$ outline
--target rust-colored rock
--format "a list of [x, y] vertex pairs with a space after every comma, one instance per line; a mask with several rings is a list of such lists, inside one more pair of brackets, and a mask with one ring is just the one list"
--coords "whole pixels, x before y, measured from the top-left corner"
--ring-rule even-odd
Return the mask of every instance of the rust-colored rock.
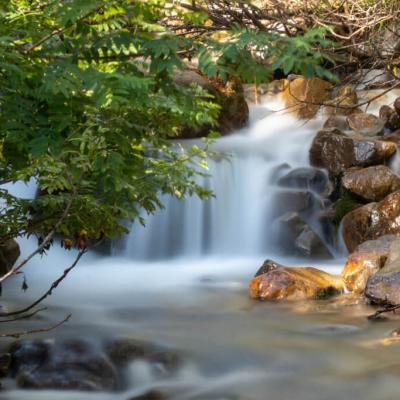
[[287, 108], [291, 110], [300, 118], [309, 119], [314, 117], [322, 104], [330, 98], [331, 94], [332, 84], [322, 79], [318, 78], [306, 79], [302, 77], [299, 77], [289, 82], [289, 84], [282, 94]]
[[377, 166], [373, 166], [361, 169], [350, 169], [345, 172], [342, 181], [343, 186], [351, 192], [367, 201], [379, 201], [395, 191], [400, 190], [400, 177], [389, 168], [383, 165], [379, 165]]
[[358, 133], [365, 136], [375, 136], [383, 134], [385, 123], [385, 121], [377, 117], [372, 114], [364, 113], [353, 113], [346, 118], [351, 129], [352, 129]]
[[394, 241], [399, 241], [399, 238], [395, 235], [384, 235], [375, 240], [369, 240], [359, 245], [349, 256], [341, 275], [347, 290], [357, 293], [363, 293], [367, 284], [368, 278], [383, 268], [390, 254], [391, 246]]
[[282, 267], [278, 265], [277, 268], [273, 268], [261, 275], [256, 276], [250, 283], [250, 297], [259, 300], [291, 300], [320, 299], [330, 297], [343, 291], [343, 283], [340, 277], [334, 276], [312, 267]]
[[[326, 102], [325, 111], [328, 115], [342, 116], [346, 116], [351, 114], [355, 112], [355, 108], [358, 102], [358, 98], [356, 90], [352, 87], [347, 85], [339, 88], [336, 93], [333, 94], [334, 98], [331, 100]], [[341, 129], [343, 128], [337, 127]]]
[[397, 147], [394, 143], [373, 139], [369, 139], [354, 137], [350, 137], [346, 135], [338, 129], [326, 129], [319, 131], [313, 141], [310, 151], [310, 161], [313, 166], [325, 168], [334, 176], [339, 175], [346, 170], [352, 167], [363, 167], [380, 164], [389, 159], [396, 151]]
[[392, 234], [400, 234], [400, 191], [397, 191], [385, 197], [382, 201], [375, 203], [370, 203], [364, 206], [358, 208], [345, 215], [342, 221], [342, 233], [344, 241], [349, 251], [352, 252], [359, 245], [365, 241], [369, 240], [373, 240], [383, 235]]

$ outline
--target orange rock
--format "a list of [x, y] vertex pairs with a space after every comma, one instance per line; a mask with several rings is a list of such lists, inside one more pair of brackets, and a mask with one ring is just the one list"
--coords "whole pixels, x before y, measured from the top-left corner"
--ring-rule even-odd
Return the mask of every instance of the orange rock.
[[292, 81], [291, 80], [282, 94], [287, 108], [294, 112], [299, 118], [309, 119], [314, 117], [322, 104], [330, 98], [331, 94], [332, 84], [322, 79], [318, 78], [307, 79], [300, 77]]
[[391, 248], [391, 245], [398, 237], [394, 235], [384, 235], [375, 240], [369, 240], [359, 245], [349, 256], [341, 275], [347, 290], [357, 293], [360, 293], [364, 292], [368, 279], [371, 276], [380, 270], [385, 264], [389, 256]]
[[263, 300], [291, 300], [320, 299], [332, 296], [343, 291], [343, 283], [340, 277], [334, 276], [312, 267], [278, 267], [254, 278], [250, 283], [250, 297], [254, 299]]

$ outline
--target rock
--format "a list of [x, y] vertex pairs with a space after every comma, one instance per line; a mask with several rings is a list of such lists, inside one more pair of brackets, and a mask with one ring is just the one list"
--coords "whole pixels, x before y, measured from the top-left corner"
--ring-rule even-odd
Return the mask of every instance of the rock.
[[380, 164], [389, 159], [396, 151], [397, 147], [394, 143], [378, 140], [350, 137], [347, 136], [342, 132], [337, 129], [320, 130], [313, 141], [310, 151], [310, 161], [313, 166], [327, 169], [333, 176], [337, 176], [351, 167], [364, 167], [372, 165]]
[[274, 215], [280, 215], [285, 213], [289, 211], [302, 212], [311, 211], [315, 202], [315, 195], [311, 191], [305, 190], [282, 190], [276, 192], [274, 199], [273, 212]]
[[292, 111], [300, 118], [309, 119], [314, 117], [322, 104], [331, 97], [332, 84], [319, 78], [306, 79], [302, 77], [297, 77], [291, 81], [283, 93], [283, 97], [286, 107]]
[[382, 201], [375, 203], [370, 203], [354, 210], [347, 214], [342, 220], [342, 233], [344, 241], [350, 253], [360, 244], [368, 240], [373, 240], [383, 235], [392, 234], [400, 234], [400, 191], [397, 191], [385, 197]]
[[385, 121], [377, 117], [372, 114], [364, 113], [355, 113], [357, 114], [352, 114], [347, 117], [348, 123], [351, 129], [364, 136], [377, 136], [383, 134], [384, 129], [385, 125]]
[[308, 168], [299, 168], [292, 170], [277, 181], [278, 185], [291, 188], [307, 189], [323, 195], [328, 196], [332, 191], [332, 186], [326, 173], [319, 169], [310, 167]]
[[393, 110], [390, 106], [384, 105], [380, 108], [379, 112], [379, 116], [382, 121], [384, 121], [385, 125], [384, 126], [389, 129], [393, 131], [394, 131], [400, 128], [400, 117], [394, 109]]
[[331, 115], [325, 122], [323, 126], [324, 129], [335, 128], [336, 128], [343, 131], [350, 130], [350, 127], [347, 120], [346, 116], [338, 115]]
[[128, 400], [166, 400], [167, 398], [164, 394], [156, 390], [151, 390], [143, 394], [133, 397], [132, 397]]
[[10, 239], [3, 243], [0, 247], [0, 276], [2, 276], [8, 272], [17, 260], [20, 255], [20, 249], [18, 243], [14, 239]]
[[342, 185], [351, 192], [367, 201], [379, 201], [391, 193], [400, 189], [400, 177], [393, 172], [389, 167], [382, 165], [374, 166], [361, 169], [350, 169], [345, 172], [342, 181]]
[[332, 114], [335, 116], [345, 116], [354, 113], [356, 105], [358, 104], [358, 98], [356, 90], [351, 86], [346, 85], [338, 88], [333, 94], [334, 98], [331, 100], [326, 102], [325, 110], [327, 114]]
[[56, 342], [23, 340], [15, 343], [8, 349], [12, 357], [12, 363], [13, 373], [16, 378], [17, 386], [21, 388], [82, 390], [95, 391], [105, 391], [116, 390], [118, 386], [117, 370], [101, 350], [88, 341], [82, 340], [73, 340]]
[[365, 291], [365, 295], [372, 303], [384, 306], [396, 305], [400, 304], [400, 271], [395, 272], [383, 273], [378, 273], [372, 276], [368, 280], [367, 285]]
[[262, 275], [272, 270], [278, 269], [279, 268], [283, 268], [284, 266], [275, 262], [275, 261], [269, 259], [268, 258], [258, 270], [255, 275], [255, 277]]
[[353, 252], [349, 256], [341, 275], [347, 290], [357, 293], [363, 293], [364, 291], [369, 277], [376, 273], [382, 268], [383, 268], [389, 256], [392, 242], [396, 240], [399, 241], [398, 237], [394, 235], [384, 235], [375, 240], [369, 240], [357, 246]]
[[387, 87], [392, 85], [393, 79], [393, 75], [387, 71], [383, 69], [360, 69], [354, 78], [358, 83], [358, 90], [369, 90], [383, 88]]
[[295, 251], [307, 257], [319, 257], [328, 258], [333, 257], [321, 238], [307, 223], [297, 212], [288, 212], [283, 215], [277, 220], [279, 229], [280, 236], [279, 243], [282, 244], [286, 251], [291, 252]]
[[311, 267], [280, 267], [269, 271], [252, 279], [250, 283], [250, 297], [259, 300], [291, 300], [320, 299], [330, 297], [343, 291], [343, 284], [340, 278]]
[[398, 115], [400, 116], [400, 97], [398, 97], [394, 102], [394, 108]]
[[12, 356], [9, 353], [5, 353], [0, 355], [0, 377], [4, 377], [6, 376], [10, 373], [11, 369]]
[[[236, 129], [243, 128], [248, 123], [249, 115], [249, 109], [245, 97], [243, 88], [239, 81], [233, 79], [224, 84], [220, 81], [207, 79], [194, 70], [185, 70], [176, 75], [174, 80], [178, 85], [185, 86], [190, 86], [195, 83], [214, 96], [214, 100], [221, 108], [217, 126], [212, 128], [218, 131], [224, 136]], [[178, 138], [195, 138], [207, 136], [212, 127], [205, 126], [196, 130], [186, 127], [181, 130]]]

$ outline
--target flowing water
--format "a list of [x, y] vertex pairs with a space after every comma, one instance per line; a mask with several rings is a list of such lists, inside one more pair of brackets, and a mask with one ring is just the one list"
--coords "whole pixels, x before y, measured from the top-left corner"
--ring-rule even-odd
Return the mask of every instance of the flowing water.
[[[42, 316], [15, 326], [8, 325], [1, 330], [31, 329], [50, 325], [72, 311], [72, 319], [60, 329], [36, 337], [85, 337], [95, 341], [105, 337], [118, 336], [144, 340], [163, 345], [181, 354], [183, 361], [179, 369], [169, 378], [158, 376], [146, 362], [133, 362], [127, 370], [128, 389], [118, 393], [89, 393], [65, 391], [33, 391], [15, 389], [12, 382], [5, 382], [7, 389], [0, 398], [20, 400], [127, 400], [150, 389], [158, 389], [175, 400], [314, 400], [350, 398], [359, 399], [396, 399], [400, 388], [400, 349], [397, 345], [385, 346], [381, 340], [400, 324], [394, 319], [378, 324], [369, 322], [365, 317], [373, 311], [363, 304], [338, 301], [319, 301], [291, 304], [260, 303], [249, 300], [247, 292], [248, 282], [265, 259], [271, 258], [288, 265], [310, 264], [338, 274], [343, 265], [344, 255], [336, 238], [325, 235], [324, 240], [334, 258], [312, 261], [288, 255], [276, 239], [277, 193], [282, 190], [276, 183], [278, 177], [292, 168], [308, 166], [308, 148], [322, 121], [318, 120], [305, 124], [284, 113], [274, 112], [282, 107], [277, 100], [267, 100], [261, 105], [252, 107], [250, 127], [216, 142], [215, 149], [230, 154], [230, 159], [221, 158], [210, 160], [210, 177], [202, 178], [204, 185], [212, 189], [217, 197], [203, 202], [193, 197], [184, 201], [164, 197], [165, 209], [148, 218], [146, 229], [133, 224], [130, 235], [112, 245], [112, 256], [89, 255], [45, 303], [48, 309]], [[42, 293], [73, 259], [74, 255], [54, 246], [45, 258], [36, 260], [25, 268], [30, 289], [25, 293], [20, 292], [21, 278], [17, 277], [3, 288], [3, 297], [10, 308], [22, 302], [28, 303]], [[314, 230], [323, 232], [315, 215], [322, 206], [317, 200], [307, 218]], [[34, 195], [34, 184], [12, 188], [25, 198]], [[20, 241], [25, 254], [36, 245], [31, 241]]]

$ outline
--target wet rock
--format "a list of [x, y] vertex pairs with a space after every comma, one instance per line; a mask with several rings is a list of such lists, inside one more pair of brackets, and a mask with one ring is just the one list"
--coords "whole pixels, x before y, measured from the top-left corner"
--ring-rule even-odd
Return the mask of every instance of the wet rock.
[[391, 193], [400, 189], [400, 177], [396, 174], [388, 167], [383, 165], [379, 165], [361, 169], [350, 169], [345, 172], [342, 181], [342, 185], [351, 192], [367, 201], [379, 201]]
[[273, 211], [274, 215], [280, 215], [285, 213], [289, 211], [302, 212], [311, 211], [316, 201], [315, 196], [311, 191], [307, 190], [281, 190], [276, 193], [274, 199]]
[[347, 290], [357, 293], [363, 293], [364, 291], [369, 277], [373, 275], [383, 268], [389, 256], [391, 247], [393, 241], [400, 241], [398, 237], [394, 235], [384, 235], [375, 240], [369, 240], [359, 245], [349, 256], [341, 275]]
[[152, 344], [128, 338], [117, 338], [107, 341], [105, 344], [105, 352], [115, 365], [122, 367], [136, 359], [143, 359], [149, 361], [162, 375], [174, 373], [181, 363], [179, 355], [173, 352]]
[[367, 285], [365, 291], [365, 295], [372, 303], [377, 304], [383, 306], [387, 306], [400, 304], [400, 271], [395, 272], [383, 273], [380, 272], [372, 276], [368, 280]]
[[259, 300], [291, 300], [320, 299], [330, 297], [343, 291], [343, 284], [340, 278], [311, 267], [280, 267], [269, 271], [252, 279], [250, 283], [250, 297]]
[[[187, 70], [178, 73], [174, 79], [177, 84], [183, 86], [190, 86], [194, 84], [198, 85], [209, 93], [214, 96], [214, 100], [221, 108], [217, 126], [212, 128], [218, 131], [223, 135], [227, 134], [236, 129], [243, 128], [248, 123], [249, 115], [249, 109], [245, 97], [243, 88], [239, 81], [232, 79], [225, 84], [216, 80], [210, 80], [193, 70]], [[212, 127], [205, 126], [196, 130], [189, 128], [183, 128], [178, 136], [181, 138], [195, 138], [207, 136]]]
[[156, 390], [151, 390], [143, 394], [129, 398], [129, 400], [166, 400], [167, 398], [163, 393]]
[[332, 84], [319, 78], [306, 79], [302, 77], [297, 77], [291, 81], [283, 93], [283, 97], [286, 107], [292, 111], [300, 118], [310, 119], [314, 117], [322, 104], [331, 97]]
[[283, 215], [277, 220], [280, 234], [280, 239], [279, 241], [287, 251], [291, 252], [295, 251], [298, 253], [308, 257], [319, 257], [330, 258], [331, 254], [322, 239], [297, 212], [288, 212]]
[[[354, 113], [356, 105], [358, 104], [358, 98], [356, 90], [351, 86], [346, 85], [338, 88], [333, 94], [334, 98], [331, 100], [326, 102], [325, 111], [328, 114], [332, 114], [335, 116], [345, 116]], [[338, 127], [339, 129], [343, 128]]]
[[18, 243], [13, 239], [11, 239], [0, 245], [0, 276], [6, 274], [11, 268], [17, 260], [20, 255], [20, 249]]
[[393, 110], [390, 106], [384, 105], [380, 108], [379, 113], [379, 115], [380, 119], [384, 121], [385, 125], [385, 128], [387, 128], [393, 131], [399, 129], [400, 127], [400, 117], [394, 109]]
[[377, 117], [372, 114], [364, 113], [355, 113], [357, 114], [352, 114], [347, 117], [347, 121], [351, 129], [364, 136], [377, 136], [383, 134], [385, 123], [385, 121]]
[[349, 137], [337, 129], [324, 130], [319, 131], [313, 141], [310, 151], [310, 161], [313, 166], [327, 169], [334, 177], [340, 174], [351, 167], [363, 167], [380, 164], [389, 159], [396, 151], [396, 146], [394, 143], [371, 139]]
[[346, 116], [336, 115], [331, 115], [325, 122], [323, 126], [324, 129], [335, 128], [336, 128], [342, 131], [350, 130], [350, 127], [347, 120]]
[[396, 99], [393, 105], [394, 105], [394, 108], [398, 115], [400, 115], [400, 97]]
[[284, 266], [272, 260], [269, 259], [268, 258], [258, 270], [255, 275], [255, 277], [262, 275], [272, 270], [278, 269], [279, 268], [283, 268]]
[[118, 381], [117, 372], [114, 366], [101, 350], [88, 341], [82, 340], [72, 340], [60, 342], [31, 341], [25, 340], [13, 344], [9, 351], [12, 357], [12, 369], [17, 382], [17, 386], [21, 388], [50, 389], [62, 389], [96, 391], [110, 391], [118, 388]]
[[328, 195], [332, 192], [332, 186], [326, 173], [319, 169], [310, 167], [308, 168], [298, 168], [291, 171], [279, 179], [277, 183], [281, 186], [292, 188], [306, 189], [311, 190], [319, 194]]
[[352, 252], [360, 244], [368, 240], [373, 240], [383, 235], [394, 234], [400, 234], [400, 191], [396, 191], [386, 197], [381, 201], [377, 203], [370, 203], [356, 209], [345, 215], [342, 221], [342, 233], [344, 241], [349, 251]]

